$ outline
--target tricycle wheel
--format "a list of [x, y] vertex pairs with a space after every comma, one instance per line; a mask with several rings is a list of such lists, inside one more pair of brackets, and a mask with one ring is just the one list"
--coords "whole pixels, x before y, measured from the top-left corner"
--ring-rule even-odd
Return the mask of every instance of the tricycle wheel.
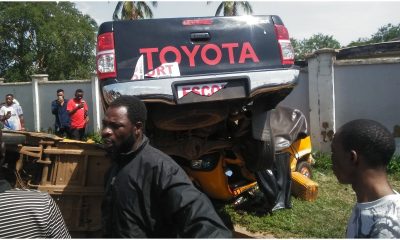
[[312, 174], [311, 165], [307, 162], [303, 161], [299, 163], [298, 164], [296, 168], [296, 171], [307, 177], [311, 179], [312, 178]]

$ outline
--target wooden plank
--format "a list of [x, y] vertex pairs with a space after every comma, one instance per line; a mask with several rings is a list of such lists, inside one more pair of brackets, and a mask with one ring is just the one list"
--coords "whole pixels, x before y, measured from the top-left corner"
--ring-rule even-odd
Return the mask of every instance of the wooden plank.
[[103, 187], [84, 187], [78, 186], [58, 185], [39, 185], [37, 189], [43, 192], [48, 192], [49, 194], [60, 195], [79, 195], [92, 196], [90, 195], [102, 196], [104, 192], [104, 191]]
[[50, 149], [45, 149], [44, 152], [46, 154], [53, 154], [72, 155], [86, 155], [101, 156], [105, 156], [106, 154], [106, 152], [102, 150], [97, 150], [99, 151], [94, 150], [76, 149], [66, 149], [52, 148]]

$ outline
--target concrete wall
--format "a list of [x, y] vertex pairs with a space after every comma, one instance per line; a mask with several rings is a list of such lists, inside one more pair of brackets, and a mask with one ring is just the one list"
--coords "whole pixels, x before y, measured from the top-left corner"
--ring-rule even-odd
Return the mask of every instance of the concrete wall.
[[14, 95], [14, 99], [15, 97], [20, 103], [22, 107], [22, 109], [24, 113], [25, 123], [25, 127], [28, 129], [32, 130], [34, 126], [33, 118], [32, 93], [32, 84], [30, 83], [9, 83], [7, 84], [0, 84], [0, 102], [3, 103], [5, 102], [5, 96], [10, 93]]
[[308, 69], [310, 122], [311, 136], [314, 150], [326, 152], [330, 152], [330, 146], [334, 132], [345, 123], [352, 120], [360, 118], [365, 118], [375, 120], [381, 123], [391, 131], [395, 137], [398, 144], [396, 153], [400, 155], [400, 93], [400, 60], [399, 53], [388, 56], [373, 56], [356, 59], [352, 59], [336, 60], [337, 51], [330, 49], [316, 51], [308, 60]]
[[310, 123], [309, 118], [309, 110], [310, 112], [309, 103], [309, 89], [308, 76], [308, 72], [307, 68], [303, 68], [305, 69], [301, 69], [297, 86], [293, 89], [291, 93], [281, 102], [277, 105], [298, 109], [303, 112], [306, 117], [308, 122], [308, 127]]
[[[84, 92], [84, 99], [87, 103], [89, 108], [88, 116], [93, 116], [93, 107], [91, 88], [91, 80], [81, 80], [79, 81], [69, 81], [66, 83], [65, 81], [49, 82], [39, 82], [39, 96], [41, 105], [40, 110], [41, 121], [41, 129], [47, 131], [50, 127], [54, 130], [54, 116], [51, 112], [51, 101], [56, 100], [56, 93], [57, 89], [63, 89], [65, 94], [65, 98], [70, 99], [74, 97], [75, 91], [77, 89], [82, 89]], [[89, 133], [93, 131], [93, 122], [89, 122], [88, 129]], [[93, 121], [93, 117], [89, 119]]]
[[336, 116], [335, 120], [338, 127], [349, 121], [359, 118], [368, 118], [378, 121], [384, 125], [393, 132], [394, 127], [400, 125], [400, 63], [383, 64], [378, 62], [367, 64], [348, 64], [344, 65], [338, 64], [335, 65], [335, 84]]
[[335, 51], [332, 49], [325, 49], [315, 53], [313, 57], [308, 60], [309, 82], [309, 92], [310, 124], [310, 133], [314, 150], [317, 149], [320, 151], [326, 152], [330, 151], [330, 147], [336, 125], [335, 122], [335, 111], [334, 78], [334, 69], [333, 64], [335, 60]]
[[335, 66], [335, 92], [337, 108], [336, 115], [336, 123], [338, 127], [349, 121], [359, 118], [373, 119], [381, 123], [392, 132], [396, 140], [396, 154], [400, 154], [400, 64], [400, 60], [387, 62], [384, 58], [377, 61], [368, 61], [363, 63], [351, 62], [338, 62]]

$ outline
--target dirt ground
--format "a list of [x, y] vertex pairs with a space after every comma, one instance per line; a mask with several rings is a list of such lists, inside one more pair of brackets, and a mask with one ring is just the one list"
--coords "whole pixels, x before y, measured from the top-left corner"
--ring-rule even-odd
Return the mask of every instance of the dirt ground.
[[269, 239], [274, 238], [274, 236], [270, 234], [259, 232], [257, 232], [253, 233], [246, 230], [247, 229], [239, 225], [235, 225], [234, 228], [234, 238], [258, 238]]

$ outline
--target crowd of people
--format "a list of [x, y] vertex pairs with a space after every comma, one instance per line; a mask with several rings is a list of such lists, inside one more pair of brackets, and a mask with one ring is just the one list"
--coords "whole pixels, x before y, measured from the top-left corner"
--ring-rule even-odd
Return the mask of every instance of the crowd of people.
[[[77, 89], [75, 92], [75, 97], [71, 99], [65, 98], [63, 89], [57, 89], [57, 98], [51, 102], [51, 111], [55, 118], [54, 129], [57, 136], [78, 140], [84, 140], [85, 130], [89, 121], [88, 110], [88, 106], [86, 102], [83, 98], [85, 92], [81, 89]], [[12, 94], [7, 94], [4, 103], [0, 104], [0, 129], [5, 129], [19, 131], [24, 131], [25, 127], [22, 107]]]
[[89, 121], [88, 110], [88, 106], [85, 100], [83, 99], [84, 93], [82, 89], [77, 89], [75, 92], [75, 97], [69, 100], [64, 97], [64, 89], [57, 89], [57, 99], [53, 100], [51, 104], [51, 110], [55, 117], [55, 134], [61, 137], [65, 137], [78, 140], [83, 140], [85, 132], [86, 127]]
[[[147, 115], [146, 106], [140, 99], [132, 96], [121, 96], [112, 102], [104, 114], [101, 133], [105, 148], [113, 162], [104, 179], [105, 192], [101, 208], [103, 238], [232, 238], [232, 233], [218, 215], [208, 197], [196, 188], [184, 171], [174, 160], [164, 153], [151, 146], [144, 132]], [[400, 238], [400, 195], [391, 186], [388, 180], [386, 169], [395, 151], [395, 142], [391, 133], [382, 125], [374, 120], [358, 119], [347, 123], [337, 130], [332, 141], [332, 169], [339, 182], [343, 184], [350, 184], [355, 192], [357, 199], [349, 220], [346, 234], [346, 238]], [[40, 191], [12, 189], [4, 178], [0, 170], [0, 238], [39, 237], [65, 238], [70, 237], [57, 206], [47, 194]], [[87, 106], [83, 98], [83, 91], [79, 89], [75, 91], [75, 98], [68, 100], [64, 98], [64, 91], [60, 88], [57, 92], [57, 99], [52, 102], [52, 111], [56, 118], [56, 134], [82, 138], [87, 122]], [[2, 121], [7, 121], [5, 127], [17, 125], [11, 117], [18, 117], [20, 129], [23, 128], [22, 108], [13, 101], [13, 97], [10, 93], [6, 98], [6, 105], [1, 108]], [[22, 230], [9, 232], [12, 212], [11, 205], [18, 214], [14, 216]], [[34, 220], [38, 212], [47, 213], [39, 219], [52, 220], [49, 222]]]

